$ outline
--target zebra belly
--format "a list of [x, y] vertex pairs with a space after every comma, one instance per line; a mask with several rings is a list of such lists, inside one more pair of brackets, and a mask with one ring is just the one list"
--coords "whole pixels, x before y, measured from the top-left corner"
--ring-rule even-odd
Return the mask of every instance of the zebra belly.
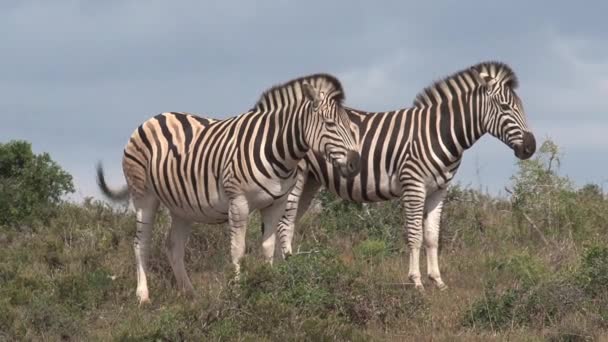
[[401, 186], [397, 177], [392, 175], [385, 174], [380, 177], [377, 183], [373, 176], [368, 176], [364, 185], [361, 175], [357, 175], [350, 184], [347, 178], [337, 175], [333, 175], [339, 178], [339, 185], [337, 189], [335, 183], [321, 182], [331, 192], [343, 199], [361, 203], [372, 202], [377, 202], [391, 200], [399, 198], [401, 194]]
[[[229, 197], [224, 190], [223, 186], [220, 186], [220, 191], [209, 195], [209, 201], [205, 200], [200, 207], [196, 201], [191, 207], [190, 203], [177, 205], [161, 199], [161, 201], [171, 213], [180, 217], [197, 222], [210, 224], [219, 223], [223, 223], [228, 221], [229, 201]], [[276, 190], [271, 194], [256, 186], [243, 189], [243, 192], [239, 194], [231, 194], [231, 197], [242, 195], [246, 198], [251, 212], [257, 209], [262, 209], [270, 206], [276, 202], [284, 200], [295, 184], [295, 179], [291, 181], [276, 182], [278, 183], [270, 189]]]
[[275, 202], [284, 200], [286, 197], [292, 190], [296, 182], [296, 178], [281, 180], [280, 181], [268, 179], [265, 180], [265, 188], [255, 185], [253, 185], [244, 190], [244, 194], [248, 201], [250, 210], [258, 209], [262, 209], [274, 204]]
[[182, 218], [200, 223], [206, 223], [210, 224], [217, 223], [222, 223], [228, 221], [228, 207], [229, 203], [226, 199], [225, 201], [216, 201], [199, 206], [197, 204], [192, 206], [188, 205], [176, 205], [173, 203], [167, 203], [167, 201], [161, 201], [162, 203], [172, 214]]
[[[156, 196], [161, 202], [172, 214], [185, 219], [201, 223], [220, 223], [228, 221], [228, 211], [229, 201], [223, 187], [216, 177], [212, 177], [204, 178], [205, 171], [202, 171], [201, 177], [197, 177], [196, 182], [191, 179], [184, 178], [184, 183], [183, 187], [179, 182], [172, 182], [170, 187], [164, 182], [154, 188]], [[178, 179], [183, 175], [174, 175], [173, 179]], [[206, 179], [206, 183], [202, 182]]]

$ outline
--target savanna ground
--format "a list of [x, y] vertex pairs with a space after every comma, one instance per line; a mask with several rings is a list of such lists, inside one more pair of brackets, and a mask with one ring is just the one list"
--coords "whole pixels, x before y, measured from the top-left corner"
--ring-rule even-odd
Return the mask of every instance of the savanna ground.
[[[170, 222], [165, 212], [158, 216], [151, 250], [149, 280], [152, 304], [139, 308], [135, 295], [136, 280], [132, 242], [136, 220], [130, 209], [90, 200], [82, 204], [61, 203], [43, 220], [0, 227], [0, 340], [138, 341], [227, 340], [252, 341], [274, 340], [423, 341], [569, 341], [608, 340], [608, 199], [600, 186], [591, 184], [578, 188], [560, 174], [558, 148], [548, 140], [532, 160], [520, 163], [506, 196], [496, 196], [458, 185], [451, 187], [442, 218], [440, 262], [443, 278], [449, 288], [441, 293], [427, 280], [424, 295], [415, 290], [407, 279], [408, 268], [401, 210], [397, 202], [362, 205], [343, 202], [326, 193], [319, 194], [320, 210], [308, 213], [299, 223], [294, 244], [297, 254], [270, 267], [262, 263], [259, 216], [253, 214], [248, 235], [248, 252], [240, 281], [235, 284], [229, 258], [229, 237], [225, 226], [196, 226], [188, 244], [185, 261], [196, 290], [195, 298], [185, 298], [176, 291], [172, 272], [163, 251], [163, 241]], [[425, 273], [424, 253], [420, 262]]]

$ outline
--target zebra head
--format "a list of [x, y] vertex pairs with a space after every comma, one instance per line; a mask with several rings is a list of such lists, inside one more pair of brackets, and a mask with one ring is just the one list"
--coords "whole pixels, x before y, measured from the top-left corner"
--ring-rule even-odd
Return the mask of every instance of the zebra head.
[[316, 87], [307, 82], [303, 82], [302, 89], [305, 97], [309, 100], [315, 128], [314, 138], [308, 141], [310, 146], [314, 152], [322, 155], [335, 166], [344, 177], [352, 177], [358, 174], [360, 170], [360, 155], [358, 151], [358, 140], [353, 132], [351, 128], [351, 122], [342, 105], [341, 101], [343, 97], [341, 87], [338, 91]]
[[482, 105], [483, 111], [483, 118], [482, 123], [485, 130], [502, 141], [512, 149], [516, 157], [523, 160], [530, 158], [536, 150], [536, 142], [534, 136], [528, 127], [525, 113], [522, 102], [515, 90], [518, 84], [515, 74], [506, 64], [493, 62], [491, 63], [483, 63], [471, 68], [473, 74], [481, 85], [481, 89], [485, 92], [485, 100]]

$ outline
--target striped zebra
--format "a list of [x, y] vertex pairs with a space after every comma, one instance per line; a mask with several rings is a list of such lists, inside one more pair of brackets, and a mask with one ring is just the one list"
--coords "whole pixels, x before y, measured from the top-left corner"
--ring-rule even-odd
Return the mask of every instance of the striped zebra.
[[123, 169], [127, 184], [122, 190], [111, 191], [106, 184], [101, 165], [98, 166], [98, 183], [102, 192], [112, 200], [131, 200], [136, 211], [137, 225], [134, 246], [137, 268], [137, 295], [141, 304], [150, 300], [146, 278], [149, 243], [156, 212], [161, 202], [170, 212], [172, 221], [165, 247], [179, 290], [188, 294], [193, 292], [193, 288], [184, 266], [184, 248], [193, 222], [208, 223], [230, 222], [231, 256], [238, 276], [239, 262], [245, 253], [245, 235], [248, 215], [252, 210], [260, 209], [266, 232], [263, 237], [264, 256], [271, 262], [275, 246], [276, 225], [283, 212], [288, 194], [296, 183], [298, 163], [309, 150], [317, 153], [340, 170], [346, 178], [359, 172], [359, 159], [358, 146], [347, 114], [342, 106], [344, 94], [341, 84], [335, 77], [327, 74], [315, 74], [299, 78], [267, 90], [251, 110], [239, 116], [223, 120], [208, 119], [183, 113], [162, 113], [144, 122], [133, 133], [124, 150]]
[[427, 274], [439, 289], [447, 288], [441, 278], [438, 263], [438, 241], [441, 210], [448, 186], [459, 166], [464, 152], [486, 133], [490, 133], [511, 148], [519, 159], [526, 159], [532, 156], [536, 148], [535, 138], [528, 128], [522, 102], [515, 91], [518, 83], [515, 74], [509, 66], [496, 62], [485, 62], [467, 68], [433, 84], [425, 89], [415, 98], [413, 107], [387, 112], [372, 113], [346, 108], [351, 121], [359, 133], [361, 161], [361, 171], [358, 176], [350, 179], [342, 176], [319, 156], [309, 152], [300, 164], [298, 181], [289, 197], [285, 212], [279, 223], [280, 251], [286, 256], [291, 254], [291, 244], [295, 222], [307, 209], [313, 197], [321, 185], [344, 199], [359, 202], [376, 202], [400, 198], [405, 211], [407, 239], [409, 250], [409, 277], [418, 289], [423, 289], [419, 267], [419, 254], [423, 239], [427, 257]]

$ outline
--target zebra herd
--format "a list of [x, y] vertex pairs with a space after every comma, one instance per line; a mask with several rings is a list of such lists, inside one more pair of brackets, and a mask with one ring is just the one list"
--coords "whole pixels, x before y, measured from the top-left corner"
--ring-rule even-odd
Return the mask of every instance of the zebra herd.
[[137, 227], [134, 242], [137, 271], [137, 293], [140, 303], [149, 301], [146, 273], [150, 238], [156, 211], [161, 203], [169, 210], [172, 219], [171, 228], [166, 240], [166, 253], [180, 290], [189, 294], [193, 289], [184, 265], [184, 249], [193, 222], [212, 223], [229, 222], [232, 260], [238, 277], [240, 259], [244, 256], [248, 213], [260, 209], [263, 223], [263, 255], [271, 263], [276, 248], [284, 258], [291, 254], [295, 222], [306, 210], [318, 189], [323, 186], [345, 200], [364, 202], [385, 201], [400, 198], [405, 212], [405, 227], [409, 252], [409, 277], [418, 289], [423, 289], [419, 267], [419, 256], [423, 241], [426, 250], [428, 275], [438, 288], [446, 289], [439, 270], [437, 249], [441, 211], [447, 187], [458, 169], [464, 152], [487, 132], [511, 147], [517, 158], [528, 159], [535, 153], [535, 140], [527, 125], [522, 102], [515, 91], [518, 83], [515, 73], [505, 63], [483, 62], [469, 67], [432, 84], [416, 96], [412, 107], [386, 112], [371, 113], [343, 106], [344, 91], [338, 79], [328, 74], [317, 74], [298, 78], [267, 90], [251, 110], [239, 116], [223, 120], [216, 120], [185, 113], [162, 113], [146, 121], [135, 130], [124, 150], [123, 167], [127, 185], [119, 191], [110, 190], [104, 179], [102, 168], [98, 165], [98, 183], [103, 193], [114, 201], [131, 199], [136, 211]]

